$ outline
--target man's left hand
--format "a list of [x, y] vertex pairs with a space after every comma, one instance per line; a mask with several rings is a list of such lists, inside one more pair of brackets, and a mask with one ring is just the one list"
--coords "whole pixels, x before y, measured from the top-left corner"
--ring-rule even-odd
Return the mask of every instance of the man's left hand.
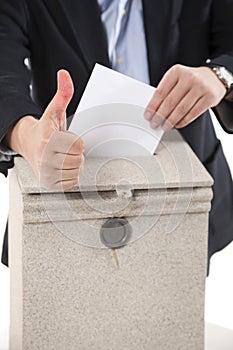
[[160, 126], [166, 131], [167, 131], [174, 127], [177, 128], [181, 128], [189, 124], [208, 109], [217, 105], [224, 97], [226, 93], [226, 89], [222, 83], [211, 69], [207, 67], [202, 67], [194, 68], [181, 65], [175, 65], [167, 71], [160, 82], [152, 98], [146, 108], [144, 115], [146, 119], [150, 121], [150, 126], [153, 128]]

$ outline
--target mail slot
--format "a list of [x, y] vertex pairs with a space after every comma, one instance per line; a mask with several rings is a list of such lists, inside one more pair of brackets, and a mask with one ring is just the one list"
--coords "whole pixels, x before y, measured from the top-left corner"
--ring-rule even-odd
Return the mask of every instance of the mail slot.
[[25, 159], [17, 158], [10, 180], [10, 206], [9, 227], [11, 294], [10, 350], [78, 350], [155, 350], [204, 350], [204, 302], [207, 259], [208, 215], [212, 193], [212, 179], [188, 146], [175, 130], [165, 134], [155, 156], [130, 159], [109, 159], [87, 158], [79, 185], [66, 193], [50, 192], [41, 189]]

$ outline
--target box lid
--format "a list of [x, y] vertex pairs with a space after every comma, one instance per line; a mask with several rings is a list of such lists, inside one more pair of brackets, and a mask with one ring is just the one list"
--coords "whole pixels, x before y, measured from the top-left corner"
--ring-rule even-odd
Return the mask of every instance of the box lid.
[[[86, 158], [79, 184], [67, 192], [80, 192], [109, 191], [127, 189], [137, 190], [138, 189], [159, 189], [197, 187], [209, 187], [213, 184], [213, 180], [191, 149], [176, 130], [173, 130], [164, 134], [163, 138], [159, 145], [155, 155], [147, 157], [121, 158], [110, 159], [108, 158]], [[22, 193], [27, 194], [46, 192], [54, 192], [42, 189], [32, 170], [26, 161], [22, 158], [15, 158], [15, 169]]]

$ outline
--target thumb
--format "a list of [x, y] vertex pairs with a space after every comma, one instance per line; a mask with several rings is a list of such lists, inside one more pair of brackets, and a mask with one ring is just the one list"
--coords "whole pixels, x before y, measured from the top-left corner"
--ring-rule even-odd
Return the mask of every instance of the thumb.
[[66, 110], [72, 98], [74, 92], [74, 88], [71, 76], [66, 70], [60, 70], [57, 74], [57, 91], [53, 98], [47, 107], [43, 116], [43, 117], [47, 119], [52, 120], [55, 125], [55, 129], [62, 130], [66, 129], [65, 124], [66, 126]]

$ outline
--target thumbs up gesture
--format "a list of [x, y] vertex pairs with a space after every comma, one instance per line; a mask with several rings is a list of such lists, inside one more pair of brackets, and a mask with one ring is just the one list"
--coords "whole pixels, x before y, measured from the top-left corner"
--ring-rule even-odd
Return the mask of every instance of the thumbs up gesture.
[[78, 183], [78, 178], [84, 159], [83, 153], [84, 151], [84, 143], [78, 136], [66, 130], [66, 110], [73, 95], [74, 90], [72, 80], [68, 72], [64, 70], [60, 70], [57, 76], [57, 92], [47, 107], [39, 121], [31, 116], [27, 116], [19, 120], [11, 131], [7, 136], [7, 141], [11, 148], [24, 157], [29, 163], [40, 182], [40, 185], [48, 189], [59, 190], [65, 190], [71, 188]]

